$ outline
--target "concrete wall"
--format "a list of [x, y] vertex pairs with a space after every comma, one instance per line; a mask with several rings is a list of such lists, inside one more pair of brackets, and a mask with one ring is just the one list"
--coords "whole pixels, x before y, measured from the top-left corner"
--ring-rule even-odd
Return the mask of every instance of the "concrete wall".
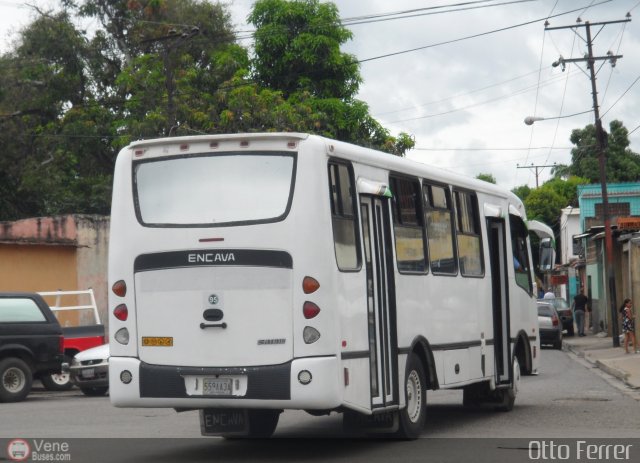
[[[0, 223], [0, 291], [33, 291], [78, 290], [93, 289], [102, 322], [107, 324], [107, 265], [109, 218], [104, 216], [88, 215], [66, 215], [56, 217], [38, 218]], [[79, 300], [71, 302], [65, 300], [63, 304], [85, 304], [88, 302]], [[79, 314], [80, 318], [89, 314]]]
[[25, 291], [30, 292], [47, 291], [75, 287], [77, 280], [76, 251], [75, 246], [60, 245], [56, 246], [32, 244], [0, 244], [0, 291]]

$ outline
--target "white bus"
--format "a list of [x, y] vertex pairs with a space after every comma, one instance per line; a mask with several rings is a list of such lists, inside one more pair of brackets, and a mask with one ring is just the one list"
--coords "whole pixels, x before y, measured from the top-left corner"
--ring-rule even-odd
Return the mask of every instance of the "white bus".
[[109, 376], [111, 401], [117, 407], [170, 407], [179, 410], [199, 410], [202, 435], [271, 436], [284, 409], [301, 409], [313, 414], [343, 412], [347, 426], [413, 438], [419, 435], [425, 422], [427, 390], [464, 389], [464, 404], [489, 403], [506, 410], [512, 408], [521, 375], [537, 372], [540, 350], [528, 226], [522, 202], [512, 193], [489, 183], [457, 175], [391, 155], [313, 135], [290, 133], [270, 133], [182, 137], [134, 142], [120, 152], [115, 167], [109, 252], [110, 360]]

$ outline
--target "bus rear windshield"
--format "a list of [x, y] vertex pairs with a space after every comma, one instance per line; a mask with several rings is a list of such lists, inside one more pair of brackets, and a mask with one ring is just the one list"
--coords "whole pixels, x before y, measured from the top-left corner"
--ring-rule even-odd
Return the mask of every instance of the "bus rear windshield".
[[213, 226], [227, 224], [266, 222], [281, 220], [286, 216], [290, 205], [294, 182], [295, 157], [292, 153], [253, 152], [249, 153], [217, 153], [213, 155], [195, 155], [179, 157], [169, 157], [140, 161], [134, 164], [134, 192], [138, 219], [142, 224], [150, 226]]

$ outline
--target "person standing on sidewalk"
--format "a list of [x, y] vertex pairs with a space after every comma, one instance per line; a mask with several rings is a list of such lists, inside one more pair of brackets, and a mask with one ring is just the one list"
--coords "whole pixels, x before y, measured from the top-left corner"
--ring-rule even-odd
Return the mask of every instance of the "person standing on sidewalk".
[[624, 300], [624, 301], [620, 311], [622, 318], [622, 327], [624, 335], [624, 341], [625, 353], [629, 354], [629, 342], [631, 341], [633, 349], [633, 352], [638, 353], [636, 342], [635, 333], [635, 316], [632, 309], [632, 301], [628, 298]]
[[576, 322], [577, 327], [579, 336], [585, 336], [584, 330], [585, 320], [585, 313], [587, 309], [588, 305], [588, 298], [584, 294], [584, 288], [580, 288], [580, 292], [574, 298], [573, 304], [574, 314], [574, 318]]

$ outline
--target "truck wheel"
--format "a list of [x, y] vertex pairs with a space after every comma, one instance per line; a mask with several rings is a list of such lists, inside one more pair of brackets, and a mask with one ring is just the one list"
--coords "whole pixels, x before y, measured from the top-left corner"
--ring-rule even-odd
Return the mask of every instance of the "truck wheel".
[[0, 360], [0, 402], [18, 402], [24, 400], [30, 392], [33, 380], [32, 376], [32, 372], [29, 366], [22, 360], [18, 358], [11, 357]]
[[[52, 391], [65, 391], [69, 390], [73, 387], [73, 383], [71, 381], [70, 375], [67, 371], [67, 373], [57, 373], [47, 374], [43, 375], [40, 379], [43, 385], [47, 390]], [[62, 361], [71, 364], [72, 358], [65, 354]]]

